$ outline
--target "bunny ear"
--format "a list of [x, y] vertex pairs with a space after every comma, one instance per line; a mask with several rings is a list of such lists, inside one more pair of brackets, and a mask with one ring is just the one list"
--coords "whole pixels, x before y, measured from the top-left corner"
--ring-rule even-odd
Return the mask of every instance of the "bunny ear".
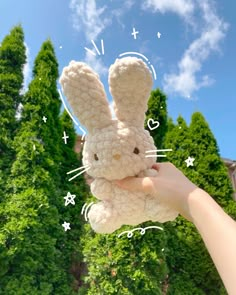
[[60, 82], [62, 86], [63, 91], [67, 98], [69, 103], [72, 108], [74, 113], [78, 118], [81, 124], [85, 126], [91, 134], [95, 128], [102, 128], [110, 124], [111, 120], [111, 114], [105, 92], [104, 87], [99, 78], [98, 74], [95, 73], [89, 66], [84, 63], [80, 62], [71, 61], [69, 66], [65, 67], [60, 78]]
[[147, 107], [147, 103], [152, 87], [153, 82], [151, 73], [146, 64], [140, 59], [133, 57], [127, 57], [122, 59], [117, 59], [115, 63], [110, 67], [109, 72], [109, 81], [110, 91], [113, 97], [114, 101], [114, 109], [117, 119], [121, 121], [125, 121], [131, 123], [136, 126], [144, 126], [145, 114]]

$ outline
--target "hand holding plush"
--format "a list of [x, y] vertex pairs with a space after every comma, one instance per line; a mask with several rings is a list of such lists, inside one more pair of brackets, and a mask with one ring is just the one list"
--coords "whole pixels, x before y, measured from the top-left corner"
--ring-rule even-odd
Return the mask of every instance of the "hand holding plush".
[[145, 113], [147, 109], [147, 102], [152, 86], [152, 75], [145, 63], [140, 59], [130, 57], [116, 60], [109, 70], [109, 81], [110, 91], [114, 100], [114, 108], [116, 119], [112, 119], [111, 113], [104, 89], [98, 75], [85, 63], [72, 61], [69, 66], [64, 68], [60, 81], [64, 92], [75, 114], [88, 131], [85, 140], [83, 152], [83, 164], [89, 166], [87, 173], [95, 179], [91, 185], [91, 192], [100, 201], [92, 206], [88, 215], [89, 221], [93, 229], [99, 233], [112, 233], [123, 225], [136, 225], [149, 220], [163, 222], [173, 220], [177, 217], [178, 213], [161, 204], [156, 197], [139, 192], [131, 192], [122, 189], [114, 184], [113, 180], [122, 179], [128, 176], [155, 176], [157, 172], [151, 168], [157, 159], [145, 157], [147, 151], [156, 149], [154, 142], [148, 131], [144, 130]]

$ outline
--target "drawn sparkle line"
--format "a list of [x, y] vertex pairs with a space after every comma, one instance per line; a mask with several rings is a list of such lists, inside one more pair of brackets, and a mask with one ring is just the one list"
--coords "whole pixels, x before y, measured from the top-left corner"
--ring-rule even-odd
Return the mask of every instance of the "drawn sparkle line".
[[87, 168], [74, 176], [68, 180], [70, 181], [82, 174], [90, 169], [90, 167]]
[[67, 112], [73, 121], [77, 126], [79, 125], [74, 118], [68, 109], [66, 105], [63, 97], [60, 89], [58, 89], [59, 94], [65, 109], [66, 109]]
[[102, 38], [101, 41], [102, 53], [104, 56], [104, 43]]
[[87, 203], [85, 203], [82, 208], [81, 215], [83, 215], [84, 210], [87, 205]]
[[68, 140], [69, 136], [67, 136], [65, 131], [63, 132], [64, 136], [62, 138], [64, 141], [66, 145], [67, 143], [67, 138]]
[[80, 130], [83, 132], [82, 139], [83, 141], [86, 134], [85, 130], [81, 127], [79, 125]]
[[150, 67], [151, 67], [153, 71], [155, 81], [157, 79], [156, 72], [153, 66], [154, 65], [150, 65]]
[[142, 54], [137, 52], [125, 52], [119, 55], [121, 57], [125, 55], [134, 54], [138, 55], [142, 57], [147, 61], [148, 61], [148, 58]]
[[118, 56], [121, 57], [126, 55], [130, 55], [131, 54], [140, 56], [145, 59], [148, 63], [148, 67], [150, 65], [151, 68], [154, 76], [155, 81], [157, 77], [156, 74], [155, 70], [152, 64], [151, 65], [147, 57], [144, 55], [140, 53], [136, 52], [125, 52], [123, 53], [122, 53]]
[[71, 171], [67, 172], [67, 174], [70, 174], [74, 172], [85, 168], [85, 169], [89, 167], [89, 165], [85, 165], [83, 166], [82, 166]]
[[90, 203], [87, 207], [85, 211], [85, 220], [88, 221], [88, 209], [95, 203], [91, 202], [93, 203]]
[[96, 45], [94, 41], [95, 40], [91, 40], [92, 43], [94, 47], [98, 54], [98, 55], [102, 55], [101, 54]]
[[134, 27], [133, 30], [133, 31], [131, 35], [133, 35], [135, 40], [137, 39], [137, 36], [135, 35], [139, 34], [139, 31], [136, 31]]
[[86, 47], [83, 48], [91, 54], [95, 56], [97, 55], [90, 49]]

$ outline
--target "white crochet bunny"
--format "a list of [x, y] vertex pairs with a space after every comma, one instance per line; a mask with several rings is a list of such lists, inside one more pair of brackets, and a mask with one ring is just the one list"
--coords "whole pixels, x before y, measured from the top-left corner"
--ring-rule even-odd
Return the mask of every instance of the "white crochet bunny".
[[148, 131], [144, 129], [145, 113], [147, 109], [147, 102], [152, 86], [152, 75], [145, 63], [140, 59], [133, 57], [127, 57], [118, 60], [109, 68], [109, 81], [110, 91], [114, 100], [114, 108], [116, 119], [112, 118], [104, 87], [97, 75], [86, 63], [71, 61], [68, 67], [64, 68], [60, 81], [64, 92], [75, 114], [88, 131], [83, 150], [83, 164], [89, 167], [88, 174], [94, 178], [91, 187], [92, 194], [100, 201], [92, 206], [88, 214], [89, 221], [93, 229], [99, 233], [112, 233], [123, 225], [136, 225], [149, 220], [163, 222], [173, 220], [177, 217], [178, 213], [161, 204], [156, 197], [139, 192], [131, 192], [122, 189], [114, 184], [113, 180], [122, 179], [128, 176], [154, 176], [158, 173], [150, 167], [156, 162], [156, 157], [146, 157], [146, 151], [155, 150], [154, 142]]

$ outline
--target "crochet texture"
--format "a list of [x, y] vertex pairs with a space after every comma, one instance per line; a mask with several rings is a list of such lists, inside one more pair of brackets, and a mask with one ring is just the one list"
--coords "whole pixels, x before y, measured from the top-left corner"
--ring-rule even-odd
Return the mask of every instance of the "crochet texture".
[[149, 220], [163, 222], [174, 220], [179, 213], [160, 203], [157, 197], [138, 192], [131, 192], [122, 189], [114, 184], [113, 180], [120, 179], [130, 176], [155, 176], [158, 171], [151, 169], [157, 158], [145, 158], [146, 151], [156, 149], [153, 139], [144, 127], [145, 113], [147, 109], [147, 103], [153, 82], [151, 72], [142, 60], [134, 57], [126, 57], [115, 61], [109, 70], [109, 88], [114, 100], [114, 109], [116, 120], [112, 117], [105, 91], [98, 75], [85, 63], [72, 61], [63, 70], [60, 80], [63, 90], [74, 113], [78, 118], [81, 124], [85, 126], [87, 130], [83, 151], [83, 165], [88, 165], [90, 169], [86, 172], [95, 179], [91, 185], [91, 192], [99, 201], [90, 208], [88, 215], [89, 221], [93, 229], [99, 233], [112, 233], [123, 225], [137, 225]]

